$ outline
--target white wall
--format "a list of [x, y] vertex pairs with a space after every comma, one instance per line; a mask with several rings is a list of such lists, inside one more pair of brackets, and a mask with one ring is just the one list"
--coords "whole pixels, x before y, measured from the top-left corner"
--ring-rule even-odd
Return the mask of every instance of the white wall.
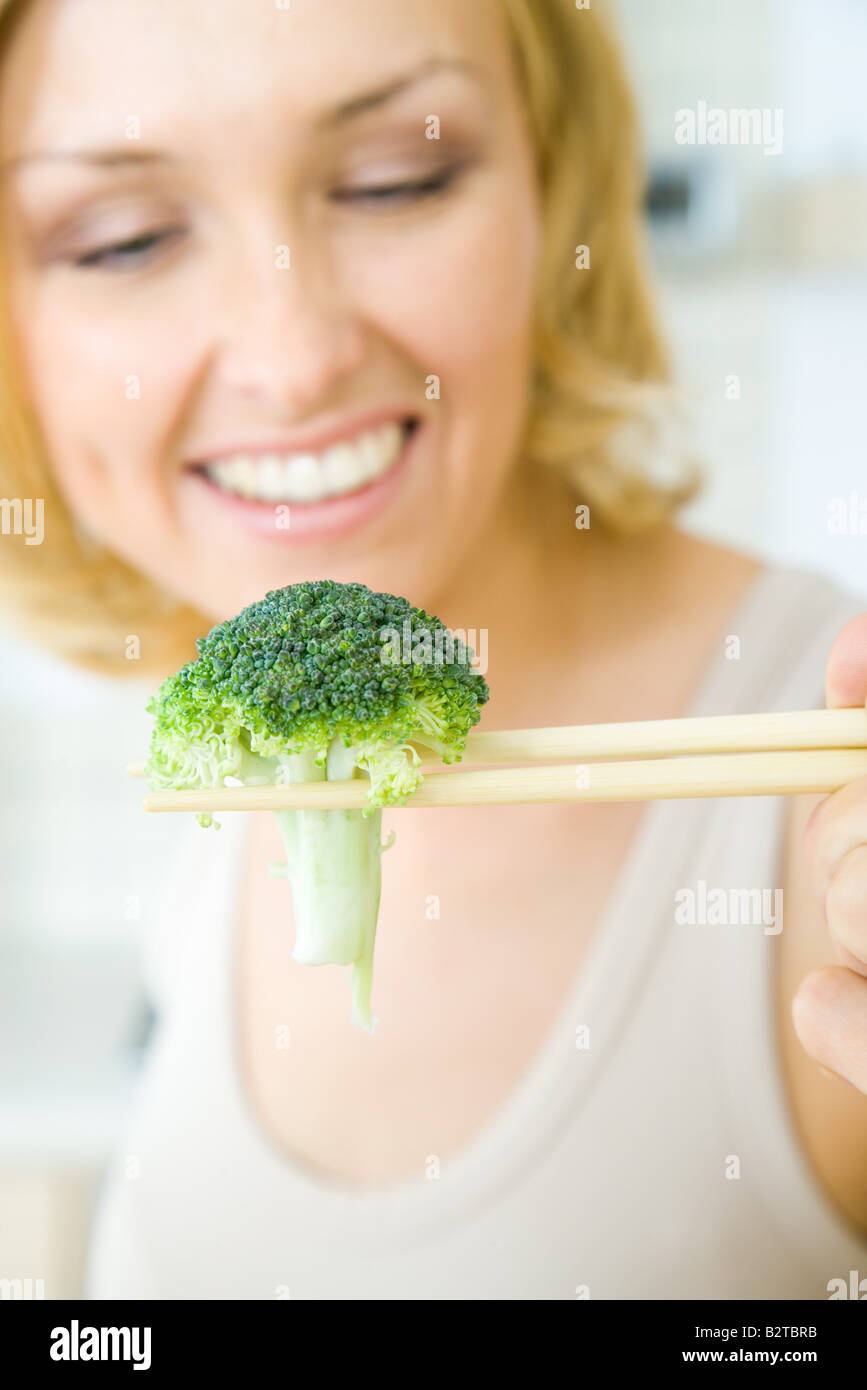
[[[639, 100], [650, 162], [682, 168], [697, 160], [720, 180], [736, 209], [735, 228], [726, 245], [709, 250], [658, 246], [660, 293], [683, 388], [698, 412], [697, 444], [709, 479], [704, 496], [685, 512], [685, 523], [704, 534], [790, 563], [816, 566], [867, 598], [867, 513], [864, 534], [834, 535], [827, 527], [830, 501], [855, 491], [867, 511], [864, 382], [867, 370], [867, 106], [864, 93], [867, 6], [859, 0], [729, 0], [617, 0], [621, 29]], [[674, 140], [674, 111], [702, 100], [721, 107], [782, 108], [784, 143], [778, 158], [751, 147], [681, 147]], [[740, 398], [727, 395], [729, 376], [739, 378]]]

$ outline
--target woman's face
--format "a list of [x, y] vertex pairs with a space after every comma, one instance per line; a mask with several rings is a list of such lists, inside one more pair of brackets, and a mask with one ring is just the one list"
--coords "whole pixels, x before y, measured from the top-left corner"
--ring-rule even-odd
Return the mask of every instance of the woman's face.
[[31, 0], [11, 38], [0, 88], [4, 202], [15, 330], [35, 407], [60, 488], [78, 519], [112, 551], [210, 616], [221, 618], [276, 587], [316, 576], [362, 582], [428, 602], [488, 527], [514, 459], [528, 400], [532, 304], [539, 230], [532, 157], [498, 0], [297, 0], [87, 0]]

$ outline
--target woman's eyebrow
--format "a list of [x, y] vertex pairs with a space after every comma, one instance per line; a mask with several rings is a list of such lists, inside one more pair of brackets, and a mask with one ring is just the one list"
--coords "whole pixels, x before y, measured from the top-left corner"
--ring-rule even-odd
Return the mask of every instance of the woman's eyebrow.
[[375, 88], [344, 101], [316, 121], [318, 126], [331, 126], [345, 122], [387, 103], [411, 86], [432, 74], [446, 70], [460, 71], [481, 81], [483, 75], [482, 68], [468, 60], [445, 57], [432, 57], [417, 67], [403, 74], [397, 75]]
[[[429, 59], [411, 71], [394, 77], [376, 88], [345, 100], [317, 120], [317, 126], [330, 127], [355, 118], [390, 101], [414, 84], [435, 73], [448, 70], [459, 71], [477, 79], [483, 78], [482, 70], [470, 61], [454, 58], [440, 57]], [[35, 162], [54, 160], [86, 163], [108, 169], [129, 166], [146, 166], [177, 162], [174, 156], [165, 151], [119, 147], [106, 148], [35, 151], [0, 161], [0, 171], [7, 173]]]
[[112, 148], [106, 148], [36, 151], [0, 161], [0, 168], [4, 172], [13, 171], [34, 162], [45, 161], [60, 161], [83, 162], [107, 168], [122, 167], [127, 165], [140, 166], [172, 163], [174, 157], [164, 151], [139, 149], [120, 146]]

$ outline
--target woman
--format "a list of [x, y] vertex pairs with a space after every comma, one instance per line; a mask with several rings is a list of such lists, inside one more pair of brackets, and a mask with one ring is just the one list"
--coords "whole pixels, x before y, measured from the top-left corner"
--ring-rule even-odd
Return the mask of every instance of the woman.
[[[666, 369], [639, 250], [640, 182], [628, 95], [602, 13], [561, 0], [355, 0], [252, 7], [237, 0], [33, 0], [7, 7], [0, 111], [11, 315], [3, 489], [46, 499], [44, 547], [3, 546], [5, 570], [30, 627], [72, 658], [122, 673], [130, 633], [156, 679], [190, 656], [193, 637], [274, 587], [321, 576], [403, 594], [455, 626], [488, 634], [491, 728], [803, 707], [819, 701], [825, 659], [831, 704], [862, 705], [867, 694], [867, 622], [834, 586], [686, 536], [671, 521], [694, 483], [666, 434]], [[342, 972], [291, 965], [286, 886], [265, 873], [280, 846], [269, 818], [228, 819], [219, 837], [188, 830], [146, 963], [159, 1021], [118, 1165], [103, 1193], [88, 1275], [90, 1297], [825, 1297], [829, 1280], [864, 1262], [867, 1069], [867, 783], [858, 782], [812, 809], [803, 799], [396, 812], [378, 933], [374, 1039], [348, 1026]], [[676, 896], [699, 885], [784, 890], [785, 924], [683, 925]]]

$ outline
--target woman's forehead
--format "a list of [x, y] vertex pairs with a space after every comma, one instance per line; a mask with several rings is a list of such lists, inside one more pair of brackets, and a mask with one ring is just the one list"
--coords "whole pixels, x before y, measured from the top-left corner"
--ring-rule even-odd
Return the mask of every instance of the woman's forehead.
[[47, 0], [29, 0], [11, 38], [0, 86], [0, 122], [7, 141], [27, 144], [15, 153], [26, 153], [45, 144], [70, 148], [121, 131], [130, 117], [138, 118], [143, 139], [163, 143], [172, 131], [205, 137], [219, 120], [235, 121], [259, 112], [288, 134], [292, 124], [320, 126], [389, 85], [438, 73], [477, 78], [491, 87], [508, 68], [508, 49], [498, 0], [436, 0], [327, 0], [292, 0], [289, 9], [241, 0]]

